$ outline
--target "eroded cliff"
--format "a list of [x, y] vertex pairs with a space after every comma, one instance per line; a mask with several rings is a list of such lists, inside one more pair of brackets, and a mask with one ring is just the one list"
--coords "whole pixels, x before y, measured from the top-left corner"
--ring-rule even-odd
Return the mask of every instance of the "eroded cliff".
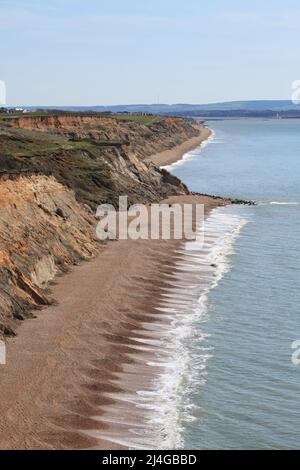
[[150, 203], [172, 195], [189, 193], [187, 188], [175, 177], [153, 165], [148, 158], [151, 154], [170, 148], [196, 135], [199, 131], [186, 120], [172, 118], [151, 120], [148, 124], [104, 117], [70, 116], [28, 116], [0, 120], [0, 334], [14, 334], [17, 322], [31, 316], [34, 309], [51, 301], [47, 287], [56, 275], [80, 260], [92, 257], [99, 248], [100, 242], [95, 239], [95, 209], [99, 203], [107, 202], [118, 205], [118, 195], [127, 195], [130, 203]]
[[0, 147], [1, 151], [0, 170], [36, 170], [52, 175], [59, 181], [75, 191], [77, 199], [95, 209], [99, 203], [109, 202], [117, 205], [119, 195], [127, 194], [130, 203], [144, 203], [157, 201], [171, 194], [187, 194], [187, 189], [179, 180], [156, 167], [148, 157], [153, 154], [172, 147], [198, 134], [199, 130], [187, 121], [178, 118], [169, 118], [154, 120], [147, 125], [142, 122], [134, 122], [104, 117], [71, 116], [28, 116], [4, 120], [0, 130]]
[[30, 309], [50, 302], [46, 288], [55, 275], [66, 270], [68, 266], [81, 260], [90, 258], [94, 255], [99, 244], [96, 240], [94, 228], [94, 218], [77, 202], [73, 193], [58, 182], [53, 177], [37, 176], [16, 177], [12, 179], [0, 180], [0, 225], [1, 229], [0, 246], [0, 330], [5, 334], [11, 334], [15, 331], [16, 320], [22, 320], [30, 315]]

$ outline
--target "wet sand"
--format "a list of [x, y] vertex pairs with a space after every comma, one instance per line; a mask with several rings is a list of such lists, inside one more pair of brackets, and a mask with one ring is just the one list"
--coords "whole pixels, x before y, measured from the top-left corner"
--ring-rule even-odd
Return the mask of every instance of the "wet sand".
[[199, 131], [199, 135], [188, 140], [182, 144], [175, 147], [175, 148], [158, 153], [154, 155], [150, 158], [152, 162], [158, 166], [165, 166], [173, 164], [177, 161], [182, 159], [183, 155], [193, 150], [199, 146], [205, 141], [209, 138], [212, 133], [210, 129], [201, 124], [194, 125]]

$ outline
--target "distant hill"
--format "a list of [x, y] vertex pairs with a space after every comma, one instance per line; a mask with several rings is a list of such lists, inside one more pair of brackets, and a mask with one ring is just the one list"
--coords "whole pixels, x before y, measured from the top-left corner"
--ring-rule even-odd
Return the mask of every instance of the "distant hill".
[[169, 105], [165, 104], [146, 104], [103, 106], [54, 106], [26, 107], [30, 110], [45, 109], [49, 110], [53, 109], [77, 112], [85, 112], [83, 111], [122, 113], [126, 112], [131, 113], [147, 113], [168, 115], [168, 114], [184, 116], [227, 117], [275, 117], [278, 115], [284, 117], [300, 117], [300, 105], [295, 105], [291, 100], [256, 100], [252, 101], [234, 101], [221, 103], [199, 104], [188, 104], [182, 103]]

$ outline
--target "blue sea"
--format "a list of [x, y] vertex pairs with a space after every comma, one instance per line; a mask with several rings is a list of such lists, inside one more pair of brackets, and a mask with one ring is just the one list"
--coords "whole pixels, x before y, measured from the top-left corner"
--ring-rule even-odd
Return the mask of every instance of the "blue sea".
[[[214, 131], [210, 141], [186, 155], [183, 160], [168, 168], [194, 191], [234, 198], [257, 200], [257, 206], [231, 206], [214, 210], [205, 227], [207, 249], [202, 250], [188, 244], [182, 254], [185, 258], [184, 266], [189, 267], [177, 275], [177, 282], [172, 292], [166, 293], [170, 308], [176, 308], [179, 316], [174, 324], [173, 337], [174, 351], [178, 352], [178, 361], [162, 379], [161, 390], [167, 390], [166, 407], [161, 411], [166, 447], [192, 449], [295, 449], [300, 447], [300, 367], [292, 363], [292, 343], [300, 337], [300, 120], [253, 121], [239, 120], [213, 121], [206, 124]], [[197, 258], [202, 267], [191, 277]], [[202, 282], [207, 273], [211, 275], [210, 282]], [[213, 263], [215, 271], [209, 272]]]

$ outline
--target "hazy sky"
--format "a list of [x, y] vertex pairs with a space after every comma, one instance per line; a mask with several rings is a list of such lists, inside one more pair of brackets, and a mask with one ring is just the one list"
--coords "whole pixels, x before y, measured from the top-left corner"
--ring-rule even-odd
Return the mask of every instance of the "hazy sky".
[[300, 78], [300, 2], [288, 0], [206, 0], [109, 0], [18, 0], [0, 0], [0, 80], [6, 80], [8, 103], [12, 105], [83, 105], [137, 103], [199, 103], [243, 99], [289, 99], [291, 94], [291, 82]]

